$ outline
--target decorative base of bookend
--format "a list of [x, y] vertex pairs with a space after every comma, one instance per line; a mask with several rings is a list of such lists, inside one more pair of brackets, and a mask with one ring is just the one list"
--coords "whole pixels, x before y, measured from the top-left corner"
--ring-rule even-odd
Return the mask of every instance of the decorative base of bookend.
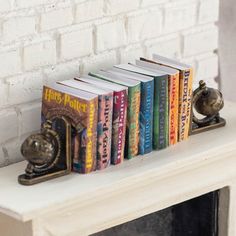
[[35, 184], [54, 178], [68, 174], [71, 172], [71, 127], [69, 123], [66, 118], [62, 117], [56, 117], [51, 120], [47, 120], [44, 124], [40, 133], [29, 136], [23, 143], [21, 149], [22, 154], [29, 163], [28, 164], [24, 174], [20, 175], [18, 178], [18, 182], [23, 185], [31, 185]]
[[[223, 97], [220, 91], [216, 89], [210, 88], [207, 87], [205, 82], [202, 79], [199, 83], [199, 87], [193, 92], [192, 105], [192, 125], [190, 133], [190, 135], [197, 134], [206, 131], [225, 126], [227, 124], [226, 123], [225, 119], [221, 118], [219, 112], [224, 106], [224, 102]], [[194, 110], [204, 117], [202, 118], [197, 118], [194, 112]]]

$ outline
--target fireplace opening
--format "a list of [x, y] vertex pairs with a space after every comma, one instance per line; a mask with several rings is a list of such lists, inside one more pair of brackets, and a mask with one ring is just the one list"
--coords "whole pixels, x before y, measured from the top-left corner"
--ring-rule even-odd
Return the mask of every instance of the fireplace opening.
[[[224, 189], [215, 191], [195, 198], [170, 207], [123, 224], [111, 228], [92, 235], [93, 236], [215, 236], [222, 235], [219, 231], [218, 223], [223, 214], [224, 216], [222, 220], [226, 222], [226, 212], [222, 213], [220, 205], [224, 204], [224, 209], [228, 208], [225, 205], [227, 192], [229, 191], [225, 187]], [[222, 192], [224, 201], [222, 204]], [[223, 235], [228, 235], [226, 231]]]

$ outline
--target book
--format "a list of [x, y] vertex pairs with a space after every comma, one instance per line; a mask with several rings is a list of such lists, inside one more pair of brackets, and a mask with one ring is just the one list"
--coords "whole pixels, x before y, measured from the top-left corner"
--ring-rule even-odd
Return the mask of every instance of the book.
[[108, 81], [121, 85], [128, 87], [128, 101], [127, 118], [126, 133], [125, 154], [125, 158], [130, 159], [138, 155], [139, 147], [139, 115], [140, 109], [141, 87], [141, 83], [138, 81], [126, 78], [125, 76], [119, 76], [112, 73], [110, 72], [100, 71], [97, 73], [90, 73], [92, 76]]
[[182, 141], [186, 140], [189, 136], [191, 121], [192, 99], [192, 95], [193, 73], [193, 68], [189, 65], [182, 63], [178, 62], [178, 61], [166, 58], [156, 54], [154, 54], [153, 57], [153, 61], [154, 61], [159, 64], [179, 70], [180, 74], [179, 81], [179, 130], [178, 141]]
[[112, 122], [113, 100], [113, 91], [109, 89], [101, 88], [95, 86], [78, 80], [70, 79], [72, 80], [67, 80], [59, 82], [58, 83], [77, 89], [78, 89], [98, 95], [98, 113], [97, 136], [97, 171], [105, 168], [110, 164], [111, 154], [111, 150], [112, 128]]
[[168, 106], [169, 102], [168, 87], [168, 75], [164, 72], [154, 72], [150, 70], [137, 66], [130, 64], [124, 64], [120, 65], [115, 65], [116, 68], [119, 68], [127, 71], [131, 71], [140, 74], [149, 76], [153, 78], [154, 78], [154, 95], [153, 118], [153, 149], [158, 150], [156, 149], [161, 149], [166, 148], [169, 144], [169, 112]]
[[62, 116], [66, 117], [70, 121], [72, 128], [72, 153], [73, 170], [80, 173], [88, 173], [94, 171], [96, 168], [96, 149], [97, 127], [98, 98], [97, 95], [80, 90], [71, 88], [59, 84], [55, 84], [49, 87], [45, 86], [43, 87], [42, 104], [42, 124], [47, 120]]
[[115, 67], [110, 70], [107, 70], [118, 75], [125, 76], [128, 78], [136, 80], [141, 82], [141, 97], [140, 114], [139, 119], [140, 131], [139, 150], [139, 154], [143, 155], [148, 153], [152, 151], [152, 147], [153, 139], [152, 141], [153, 131], [153, 111], [154, 89], [154, 79], [151, 77], [124, 70]]
[[112, 130], [111, 154], [111, 164], [117, 165], [123, 162], [124, 158], [125, 140], [126, 128], [127, 106], [128, 92], [128, 88], [123, 86], [118, 85], [113, 83], [104, 81], [91, 76], [86, 75], [80, 78], [75, 78], [75, 80], [77, 80], [85, 82], [91, 85], [95, 85], [95, 86], [103, 88], [110, 89], [113, 91], [113, 109]]
[[154, 71], [161, 71], [165, 72], [168, 76], [169, 82], [169, 88], [168, 93], [169, 91], [169, 145], [173, 145], [177, 143], [178, 141], [178, 134], [179, 104], [179, 71], [175, 69], [156, 64], [155, 62], [144, 58], [140, 58], [140, 60], [136, 60], [136, 64], [140, 66], [148, 68]]

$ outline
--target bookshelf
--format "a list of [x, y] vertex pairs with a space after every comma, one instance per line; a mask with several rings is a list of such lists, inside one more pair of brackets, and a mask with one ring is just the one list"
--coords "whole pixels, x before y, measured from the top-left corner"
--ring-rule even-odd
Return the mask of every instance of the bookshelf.
[[[221, 113], [222, 117], [226, 118], [227, 126], [222, 128], [190, 137], [188, 141], [180, 143], [162, 151], [155, 151], [147, 155], [136, 157], [117, 166], [111, 166], [105, 170], [96, 172], [86, 175], [80, 175], [76, 173], [33, 186], [22, 186], [17, 183], [17, 176], [24, 171], [26, 162], [17, 163], [0, 169], [0, 235], [9, 236], [71, 236], [76, 235], [85, 236], [134, 219], [209, 192], [226, 187], [230, 187], [230, 199], [236, 198], [236, 104], [227, 102]], [[236, 224], [234, 219], [236, 215], [236, 204], [233, 200], [229, 203], [226, 198], [221, 204], [229, 206], [228, 229], [220, 221], [220, 235], [236, 236]], [[223, 216], [228, 214], [225, 207], [220, 212], [220, 220], [225, 221]]]

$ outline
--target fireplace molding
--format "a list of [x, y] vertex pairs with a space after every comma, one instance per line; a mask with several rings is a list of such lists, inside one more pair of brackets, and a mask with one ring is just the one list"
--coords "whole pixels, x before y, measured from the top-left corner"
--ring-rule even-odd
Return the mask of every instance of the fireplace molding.
[[18, 235], [29, 236], [85, 236], [143, 216], [215, 190], [224, 189], [221, 193], [219, 212], [219, 236], [236, 236], [236, 201], [236, 104], [226, 102], [226, 106], [223, 110], [222, 115], [227, 121], [227, 126], [222, 128], [190, 137], [188, 141], [180, 143], [165, 150], [151, 153], [142, 157], [137, 157], [118, 166], [111, 166], [106, 170], [86, 175], [73, 174], [30, 187], [17, 185], [17, 176], [23, 172], [26, 163], [23, 162], [2, 168], [0, 172], [0, 234], [6, 236]]

